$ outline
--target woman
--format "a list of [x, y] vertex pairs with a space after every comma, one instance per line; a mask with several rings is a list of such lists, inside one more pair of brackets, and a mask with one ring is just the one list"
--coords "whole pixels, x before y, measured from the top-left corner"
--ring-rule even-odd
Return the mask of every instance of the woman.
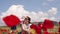
[[19, 33], [21, 34], [21, 32], [24, 32], [24, 34], [29, 34], [30, 33], [29, 29], [30, 30], [31, 21], [30, 23], [31, 20], [30, 17], [26, 16], [24, 19], [24, 20], [21, 27], [22, 27], [22, 31]]

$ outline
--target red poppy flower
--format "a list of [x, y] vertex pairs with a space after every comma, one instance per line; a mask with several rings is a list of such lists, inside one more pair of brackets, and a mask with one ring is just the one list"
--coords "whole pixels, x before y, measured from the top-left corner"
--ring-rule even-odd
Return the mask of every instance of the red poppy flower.
[[44, 34], [51, 34], [46, 31], [44, 31]]
[[46, 19], [43, 24], [44, 29], [45, 28], [49, 28], [49, 29], [54, 27], [54, 25], [52, 21], [50, 20], [48, 20]]
[[41, 34], [42, 24], [40, 23], [39, 22], [37, 28], [38, 26], [38, 34]]
[[38, 27], [41, 31], [43, 25], [40, 23], [38, 23]]
[[4, 29], [1, 29], [1, 32], [4, 32]]
[[37, 26], [33, 24], [30, 26], [30, 27], [36, 31], [36, 34], [40, 34], [41, 32], [41, 28], [40, 24], [37, 25], [39, 26]]
[[60, 21], [59, 23], [59, 27], [58, 32], [60, 32]]
[[30, 26], [30, 28], [35, 30], [36, 32], [37, 34], [39, 30], [37, 26], [33, 24]]
[[25, 32], [22, 32], [22, 34], [25, 34]]
[[35, 29], [37, 26], [33, 24], [29, 27]]
[[18, 17], [14, 15], [11, 15], [4, 17], [3, 20], [7, 26], [11, 27], [15, 26], [20, 23], [20, 21]]
[[32, 34], [31, 31], [30, 34]]
[[15, 34], [13, 30], [11, 34]]
[[60, 21], [59, 24], [60, 26]]

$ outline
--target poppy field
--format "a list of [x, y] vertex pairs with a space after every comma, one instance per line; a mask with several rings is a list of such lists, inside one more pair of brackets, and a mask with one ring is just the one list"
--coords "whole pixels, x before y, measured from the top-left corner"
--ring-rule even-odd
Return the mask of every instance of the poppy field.
[[[21, 30], [20, 26], [17, 26], [16, 32], [14, 33], [13, 31], [12, 33], [9, 32], [12, 30], [9, 27], [6, 26], [0, 26], [0, 34], [18, 34], [18, 32], [20, 32]], [[47, 29], [47, 32], [44, 32], [43, 29], [41, 30], [41, 34], [60, 34], [59, 32], [59, 26], [57, 25], [54, 26], [54, 28], [51, 29]], [[34, 32], [34, 31], [31, 31]], [[48, 33], [47, 33], [48, 32]]]

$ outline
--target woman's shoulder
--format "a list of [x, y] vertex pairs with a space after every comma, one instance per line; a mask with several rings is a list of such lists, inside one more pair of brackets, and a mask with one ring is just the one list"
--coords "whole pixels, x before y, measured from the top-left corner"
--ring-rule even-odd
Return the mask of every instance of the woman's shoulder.
[[29, 26], [33, 25], [31, 24], [30, 22]]
[[25, 25], [27, 24], [23, 24], [21, 25]]

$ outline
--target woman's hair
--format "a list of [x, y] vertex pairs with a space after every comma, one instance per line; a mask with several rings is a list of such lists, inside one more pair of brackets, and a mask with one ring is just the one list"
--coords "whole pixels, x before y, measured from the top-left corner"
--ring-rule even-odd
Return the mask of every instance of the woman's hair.
[[27, 16], [25, 19], [25, 20], [29, 20], [29, 24], [31, 20], [31, 18]]

